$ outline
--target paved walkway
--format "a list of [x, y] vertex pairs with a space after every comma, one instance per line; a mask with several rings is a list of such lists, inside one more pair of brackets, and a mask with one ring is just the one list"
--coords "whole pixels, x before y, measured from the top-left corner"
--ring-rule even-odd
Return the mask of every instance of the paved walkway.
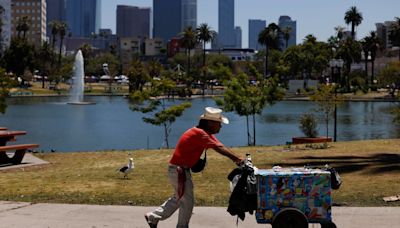
[[[0, 201], [0, 228], [7, 228], [106, 228], [148, 228], [143, 216], [148, 211], [154, 207], [119, 206], [76, 205], [58, 204], [36, 204], [17, 202]], [[338, 228], [378, 228], [397, 227], [400, 223], [400, 207], [370, 207], [366, 208], [346, 207], [333, 207], [333, 220]], [[226, 208], [216, 207], [195, 207], [190, 226], [192, 228], [232, 228], [236, 227], [236, 217], [232, 217], [226, 212]], [[240, 221], [238, 227], [248, 228], [267, 227], [272, 227], [269, 225], [257, 224], [254, 216], [247, 214], [244, 222]], [[174, 228], [177, 220], [177, 212], [170, 219], [160, 222], [158, 228]], [[310, 228], [321, 226], [313, 223]]]

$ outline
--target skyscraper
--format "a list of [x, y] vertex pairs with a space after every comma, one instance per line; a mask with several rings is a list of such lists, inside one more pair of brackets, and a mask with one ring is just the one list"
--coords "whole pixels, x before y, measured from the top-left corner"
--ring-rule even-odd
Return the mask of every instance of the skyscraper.
[[197, 26], [197, 0], [182, 0], [182, 25], [181, 30], [183, 31], [185, 27], [191, 26], [192, 28], [196, 28]]
[[154, 10], [153, 19], [153, 37], [157, 37], [161, 38], [166, 42], [172, 38], [178, 36], [182, 32], [184, 28], [188, 26], [197, 27], [197, 0], [153, 0], [153, 12]]
[[242, 30], [240, 26], [236, 26], [235, 29], [235, 47], [238, 48], [242, 48]]
[[[278, 25], [281, 29], [282, 30], [288, 27], [291, 29], [291, 30], [288, 42], [288, 47], [295, 45], [296, 45], [296, 34], [297, 34], [296, 30], [297, 28], [296, 21], [292, 20], [289, 16], [280, 16], [279, 19]], [[283, 39], [283, 37], [281, 37], [281, 46], [282, 50], [286, 49], [286, 40]]]
[[259, 44], [258, 40], [258, 36], [262, 30], [266, 27], [266, 21], [264, 20], [260, 20], [250, 19], [249, 22], [249, 27], [248, 42], [248, 47], [255, 50], [260, 50], [262, 49], [262, 45]]
[[46, 0], [47, 5], [47, 35], [50, 36], [51, 36], [51, 27], [49, 26], [48, 25], [51, 21], [66, 21], [66, 0]]
[[11, 35], [11, 0], [0, 0], [0, 5], [3, 9], [3, 11], [1, 15], [2, 24], [1, 31], [2, 31], [0, 35], [1, 35], [0, 40], [0, 53], [7, 47], [10, 45]]
[[236, 46], [235, 39], [234, 13], [234, 0], [219, 0], [218, 9], [218, 37], [219, 47], [222, 48], [231, 48]]
[[117, 5], [117, 33], [118, 37], [133, 37], [150, 38], [150, 16], [151, 8], [141, 8], [134, 6]]
[[68, 30], [73, 37], [90, 37], [94, 33], [98, 33], [100, 26], [100, 15], [101, 5], [99, 0], [67, 0], [66, 5], [66, 19], [68, 27]]
[[25, 17], [28, 19], [29, 29], [25, 34], [26, 39], [37, 47], [40, 47], [43, 42], [46, 41], [46, 0], [12, 0], [11, 11], [11, 36], [24, 36], [23, 31], [17, 31], [17, 26], [19, 20]]

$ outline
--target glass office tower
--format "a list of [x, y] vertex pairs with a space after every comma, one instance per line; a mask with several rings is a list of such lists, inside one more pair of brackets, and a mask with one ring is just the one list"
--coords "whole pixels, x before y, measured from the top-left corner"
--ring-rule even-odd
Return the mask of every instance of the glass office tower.
[[100, 0], [68, 0], [66, 3], [66, 19], [68, 26], [68, 30], [72, 37], [90, 37], [94, 33], [98, 33], [100, 26], [101, 14], [100, 16], [101, 10], [101, 4]]
[[234, 48], [236, 45], [235, 35], [234, 16], [234, 0], [219, 0], [218, 9], [218, 41], [219, 45], [217, 45], [221, 48]]
[[255, 50], [261, 50], [263, 46], [258, 43], [258, 36], [263, 29], [265, 29], [266, 25], [266, 21], [264, 20], [258, 20], [250, 19], [249, 22], [249, 32], [248, 43], [249, 41], [248, 47]]

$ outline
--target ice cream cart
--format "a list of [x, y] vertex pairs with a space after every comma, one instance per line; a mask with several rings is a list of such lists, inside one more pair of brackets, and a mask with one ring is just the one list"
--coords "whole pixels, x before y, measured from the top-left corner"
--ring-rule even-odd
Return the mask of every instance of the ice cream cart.
[[258, 199], [257, 204], [256, 217], [257, 223], [264, 224], [272, 224], [272, 228], [283, 228], [294, 227], [299, 228], [308, 227], [308, 223], [320, 223], [322, 228], [336, 228], [336, 226], [332, 221], [331, 207], [332, 203], [331, 194], [332, 190], [331, 185], [331, 173], [327, 170], [307, 168], [290, 168], [274, 167], [271, 169], [259, 169], [256, 174], [258, 191], [257, 194]]

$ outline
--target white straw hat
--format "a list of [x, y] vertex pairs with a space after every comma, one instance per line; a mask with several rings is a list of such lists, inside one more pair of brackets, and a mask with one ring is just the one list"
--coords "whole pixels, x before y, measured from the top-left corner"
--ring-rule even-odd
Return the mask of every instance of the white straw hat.
[[200, 116], [200, 119], [208, 120], [217, 121], [221, 122], [225, 124], [229, 124], [229, 120], [226, 117], [221, 114], [222, 112], [222, 110], [218, 108], [210, 107], [206, 107], [205, 110], [204, 114]]

